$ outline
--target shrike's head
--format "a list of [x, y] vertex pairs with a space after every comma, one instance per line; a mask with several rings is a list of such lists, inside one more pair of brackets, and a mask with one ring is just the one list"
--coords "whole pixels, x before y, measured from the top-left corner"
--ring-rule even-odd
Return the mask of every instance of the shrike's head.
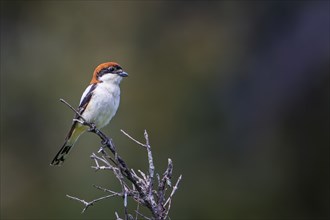
[[91, 84], [103, 82], [108, 83], [114, 83], [119, 84], [123, 77], [127, 77], [128, 75], [127, 73], [123, 71], [123, 70], [119, 64], [114, 62], [107, 62], [99, 65], [95, 68], [92, 79], [90, 83]]

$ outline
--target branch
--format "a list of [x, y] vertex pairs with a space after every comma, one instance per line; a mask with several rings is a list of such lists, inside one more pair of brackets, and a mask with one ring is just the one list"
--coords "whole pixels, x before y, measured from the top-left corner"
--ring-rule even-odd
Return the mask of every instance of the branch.
[[123, 130], [121, 129], [120, 131], [130, 139], [139, 145], [143, 147], [147, 148], [147, 145], [142, 143], [138, 141], [132, 137], [127, 133]]
[[[149, 165], [148, 173], [146, 174], [140, 170], [138, 170], [139, 176], [134, 170], [129, 168], [123, 158], [119, 155], [111, 138], [109, 138], [94, 125], [94, 124], [87, 121], [68, 103], [61, 98], [60, 101], [68, 106], [79, 116], [79, 120], [76, 121], [89, 127], [89, 132], [96, 134], [100, 137], [102, 146], [98, 152], [91, 155], [91, 158], [96, 165], [91, 167], [96, 170], [107, 170], [113, 172], [121, 186], [121, 192], [117, 192], [99, 186], [93, 185], [95, 188], [111, 194], [93, 200], [89, 202], [69, 195], [66, 196], [69, 198], [81, 202], [85, 206], [81, 213], [83, 213], [96, 202], [115, 196], [123, 198], [125, 220], [133, 219], [133, 215], [128, 213], [128, 197], [132, 197], [137, 203], [137, 207], [135, 211], [135, 219], [137, 219], [138, 215], [146, 219], [167, 219], [170, 208], [173, 195], [177, 191], [179, 182], [181, 181], [182, 176], [179, 177], [175, 185], [172, 189], [170, 196], [166, 199], [166, 192], [168, 187], [171, 187], [171, 182], [173, 167], [172, 159], [168, 159], [168, 165], [161, 179], [157, 172], [158, 185], [157, 190], [154, 190], [154, 184], [155, 168], [148, 134], [146, 130], [144, 132], [145, 144], [138, 141], [122, 130], [120, 131], [130, 139], [147, 150], [148, 165]], [[151, 217], [146, 216], [140, 212], [140, 206], [146, 207], [151, 213]], [[115, 213], [116, 218], [121, 219], [116, 211]], [[109, 155], [106, 149], [110, 151], [113, 157]]]
[[85, 206], [83, 210], [82, 211], [83, 214], [87, 209], [88, 207], [93, 205], [95, 203], [101, 200], [106, 199], [110, 197], [117, 196], [116, 194], [112, 194], [96, 199], [95, 199], [89, 202], [87, 202], [84, 200], [68, 195], [65, 195], [70, 199], [75, 200], [80, 202], [84, 204]]

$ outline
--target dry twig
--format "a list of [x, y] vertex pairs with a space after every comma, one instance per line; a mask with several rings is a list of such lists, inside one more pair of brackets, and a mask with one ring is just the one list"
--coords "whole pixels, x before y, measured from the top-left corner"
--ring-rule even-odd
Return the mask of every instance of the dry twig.
[[[96, 202], [115, 196], [124, 198], [124, 220], [137, 219], [141, 217], [145, 219], [169, 219], [168, 215], [171, 207], [172, 198], [177, 189], [183, 175], [180, 175], [175, 185], [172, 189], [171, 193], [166, 199], [166, 192], [169, 186], [171, 188], [171, 182], [173, 167], [172, 159], [168, 159], [168, 166], [161, 178], [157, 172], [157, 190], [155, 190], [154, 184], [155, 168], [151, 148], [147, 131], [144, 132], [145, 144], [138, 141], [122, 130], [121, 131], [123, 134], [140, 146], [144, 147], [147, 151], [148, 162], [149, 168], [147, 174], [140, 170], [138, 170], [139, 176], [134, 170], [129, 168], [127, 164], [117, 152], [114, 144], [111, 139], [107, 137], [104, 133], [97, 129], [93, 124], [88, 122], [68, 103], [64, 99], [59, 100], [68, 106], [80, 117], [78, 122], [89, 127], [89, 131], [98, 135], [101, 139], [102, 146], [98, 152], [91, 155], [91, 159], [95, 162], [95, 166], [91, 167], [96, 170], [107, 170], [112, 171], [119, 182], [121, 186], [121, 192], [117, 192], [99, 186], [93, 185], [95, 188], [108, 193], [108, 195], [95, 199], [89, 202], [79, 198], [67, 195], [68, 198], [81, 202], [84, 206], [83, 213]], [[130, 214], [128, 212], [128, 197], [132, 197], [136, 201], [137, 205], [135, 212], [135, 218]], [[150, 218], [140, 212], [140, 206], [145, 206], [151, 213]], [[121, 219], [116, 211], [115, 214], [117, 220]], [[111, 151], [112, 156], [105, 150], [107, 149]]]

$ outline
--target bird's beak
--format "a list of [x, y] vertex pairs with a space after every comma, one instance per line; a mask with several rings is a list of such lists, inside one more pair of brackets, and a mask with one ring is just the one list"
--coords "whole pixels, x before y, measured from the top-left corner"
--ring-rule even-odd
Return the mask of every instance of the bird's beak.
[[127, 77], [128, 75], [129, 74], [123, 71], [120, 72], [118, 72], [118, 75], [122, 77]]

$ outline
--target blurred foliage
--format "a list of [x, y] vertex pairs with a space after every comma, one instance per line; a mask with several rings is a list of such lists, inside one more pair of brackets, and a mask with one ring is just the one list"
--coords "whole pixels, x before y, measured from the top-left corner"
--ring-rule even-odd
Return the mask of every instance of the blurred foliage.
[[113, 138], [117, 147], [130, 166], [136, 169], [147, 168], [146, 153], [121, 134], [119, 130], [123, 129], [142, 141], [144, 128], [148, 130], [153, 150], [156, 168], [160, 173], [165, 168], [168, 156], [174, 160], [174, 178], [183, 173], [183, 179], [172, 204], [171, 215], [173, 219], [329, 219], [329, 173], [329, 1], [199, 1], [195, 2], [153, 1], [1, 1], [1, 219], [107, 219], [115, 217], [114, 211], [122, 212], [122, 199], [110, 199], [91, 207], [85, 214], [81, 214], [81, 205], [66, 198], [68, 194], [91, 200], [103, 194], [91, 187], [95, 184], [114, 189], [119, 186], [111, 174], [104, 172], [93, 172], [89, 155], [98, 149], [99, 139], [91, 134], [83, 135], [62, 168], [49, 167], [49, 163], [61, 145], [72, 118], [72, 112], [57, 100], [62, 98], [77, 106], [81, 95], [90, 80], [92, 71], [100, 62], [118, 61], [130, 75], [122, 84], [122, 97], [119, 111], [109, 126], [102, 129]]

